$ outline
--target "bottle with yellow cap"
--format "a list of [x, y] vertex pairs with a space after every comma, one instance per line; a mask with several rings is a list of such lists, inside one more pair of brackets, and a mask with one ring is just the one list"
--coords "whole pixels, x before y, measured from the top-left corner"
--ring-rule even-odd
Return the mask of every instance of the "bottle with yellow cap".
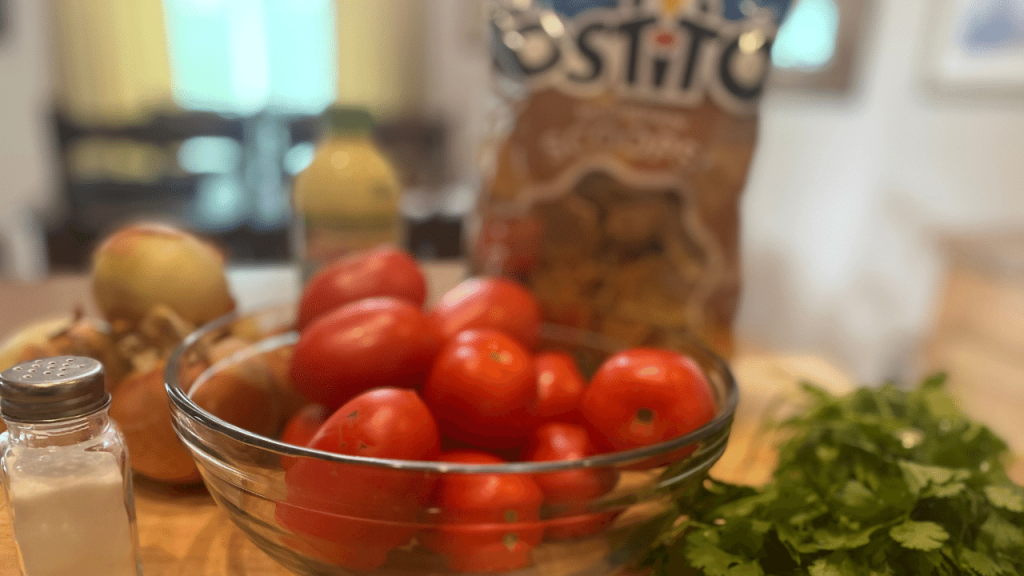
[[365, 109], [351, 107], [332, 107], [325, 112], [326, 132], [318, 145], [311, 164], [296, 176], [292, 190], [294, 221], [294, 250], [299, 261], [304, 282], [325, 264], [355, 251], [386, 243], [402, 245], [404, 233], [400, 208], [401, 186], [395, 170], [372, 140], [373, 119]]

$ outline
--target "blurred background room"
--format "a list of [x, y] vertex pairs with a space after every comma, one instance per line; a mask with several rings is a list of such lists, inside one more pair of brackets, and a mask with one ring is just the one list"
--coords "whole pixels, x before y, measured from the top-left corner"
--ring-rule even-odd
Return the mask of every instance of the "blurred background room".
[[[475, 0], [0, 0], [0, 271], [7, 282], [35, 282], [52, 275], [84, 273], [96, 241], [125, 222], [152, 217], [186, 226], [221, 243], [235, 266], [287, 263], [291, 179], [310, 162], [319, 132], [319, 114], [333, 102], [366, 106], [378, 122], [373, 136], [400, 172], [408, 248], [424, 259], [458, 259], [463, 249], [461, 220], [472, 210], [479, 189], [478, 158], [489, 125], [488, 44], [483, 2]], [[1024, 0], [796, 0], [757, 0], [787, 14], [774, 46], [775, 72], [762, 105], [760, 139], [742, 207], [743, 291], [737, 333], [752, 348], [821, 356], [863, 382], [912, 377], [927, 367], [940, 366], [1015, 384], [985, 397], [995, 406], [1024, 407]], [[743, 10], [755, 0], [724, 0]]]

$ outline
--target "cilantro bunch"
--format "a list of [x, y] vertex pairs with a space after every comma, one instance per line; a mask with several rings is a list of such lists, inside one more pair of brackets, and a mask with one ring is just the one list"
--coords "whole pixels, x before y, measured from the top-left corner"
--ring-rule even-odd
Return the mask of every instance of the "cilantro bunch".
[[963, 575], [991, 576], [1024, 574], [1024, 490], [1009, 481], [1001, 460], [1008, 447], [987, 428], [969, 420], [943, 391], [944, 377], [936, 375], [911, 392], [889, 384], [879, 389], [860, 389], [839, 399], [809, 384], [804, 386], [813, 404], [805, 414], [783, 424], [791, 435], [780, 450], [780, 463], [772, 482], [760, 490], [707, 480], [680, 495], [677, 502], [681, 516], [664, 531], [644, 562], [658, 575], [703, 574], [710, 576], [808, 575], [813, 576]]

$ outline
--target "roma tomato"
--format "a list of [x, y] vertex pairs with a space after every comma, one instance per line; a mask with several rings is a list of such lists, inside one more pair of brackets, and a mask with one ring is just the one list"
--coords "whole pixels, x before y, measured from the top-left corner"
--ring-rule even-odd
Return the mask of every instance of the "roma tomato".
[[348, 304], [319, 318], [302, 332], [295, 346], [291, 363], [291, 376], [293, 387], [309, 400], [334, 409], [361, 392], [377, 387], [417, 388], [423, 383], [439, 346], [438, 336], [420, 310], [408, 302], [392, 298], [370, 298]]
[[280, 438], [282, 442], [296, 446], [306, 447], [311, 440], [330, 415], [330, 411], [324, 406], [319, 404], [307, 404], [289, 419], [282, 431]]
[[[285, 527], [293, 530], [296, 534], [282, 535], [282, 540], [290, 547], [325, 563], [355, 570], [374, 570], [387, 562], [389, 552], [411, 539], [406, 530], [397, 530], [392, 523], [360, 518], [347, 518], [309, 510], [300, 510], [287, 517], [281, 514], [283, 503], [278, 504], [278, 519]], [[289, 524], [297, 514], [303, 514], [300, 527], [294, 528]], [[397, 545], [393, 534], [401, 535], [402, 542]]]
[[426, 283], [422, 272], [414, 259], [402, 250], [389, 246], [382, 246], [377, 248], [356, 253], [329, 264], [312, 277], [305, 286], [299, 304], [297, 327], [301, 331], [316, 318], [328, 312], [351, 302], [371, 297], [387, 296], [405, 300], [417, 307], [422, 307], [426, 296]]
[[430, 315], [443, 339], [449, 339], [466, 329], [492, 329], [504, 332], [516, 339], [529, 350], [537, 344], [540, 319], [540, 311], [538, 303], [529, 291], [516, 282], [500, 278], [474, 278], [462, 282], [444, 295]]
[[669, 350], [638, 348], [621, 352], [607, 359], [595, 374], [583, 397], [581, 413], [592, 434], [592, 439], [602, 448], [614, 451], [628, 450], [669, 440], [693, 431], [710, 421], [715, 415], [716, 407], [711, 388], [700, 367], [689, 357]]
[[530, 354], [516, 341], [503, 333], [492, 330], [467, 330], [447, 343], [438, 355], [423, 389], [423, 397], [437, 419], [443, 434], [458, 442], [462, 442], [479, 448], [499, 450], [523, 445], [537, 421], [533, 411], [537, 399], [535, 368]]
[[366, 392], [352, 399], [331, 415], [319, 429], [309, 443], [310, 448], [341, 454], [367, 457], [409, 460], [434, 460], [439, 453], [440, 439], [436, 422], [427, 406], [415, 391], [397, 388], [378, 388]]
[[534, 356], [537, 378], [537, 416], [543, 422], [560, 421], [572, 421], [576, 419], [583, 394], [586, 388], [586, 384], [573, 359], [569, 354], [562, 352], [542, 352]]
[[[597, 533], [611, 525], [617, 515], [613, 513], [592, 513], [588, 511], [589, 503], [612, 490], [618, 479], [618, 471], [608, 468], [583, 468], [575, 470], [534, 475], [534, 479], [544, 493], [545, 501], [556, 513], [556, 517], [545, 522], [546, 530], [545, 537], [552, 539], [579, 538]], [[557, 461], [578, 460], [597, 453], [585, 428], [579, 425], [563, 423], [549, 423], [541, 426], [535, 431], [525, 459], [529, 461]]]
[[[295, 446], [306, 447], [330, 415], [330, 411], [321, 404], [307, 404], [290, 418], [281, 432], [280, 441]], [[281, 466], [286, 469], [294, 463], [295, 458], [287, 456], [281, 456]]]
[[[311, 458], [296, 458], [285, 472], [287, 499], [277, 505], [276, 518], [321, 559], [350, 568], [371, 569], [383, 563], [389, 550], [407, 543], [417, 530], [415, 521], [420, 509], [427, 504], [436, 478], [426, 474], [364, 465], [335, 463]], [[351, 400], [328, 418], [309, 443], [310, 448], [347, 455], [410, 460], [435, 460], [440, 453], [440, 439], [436, 424], [427, 407], [413, 390], [382, 388], [369, 391]]]
[[[462, 572], [484, 573], [510, 570], [527, 565], [530, 560], [529, 552], [542, 540], [544, 528], [539, 522], [539, 512], [543, 499], [542, 491], [528, 475], [514, 474], [446, 474], [438, 481], [431, 505], [438, 510], [437, 516], [428, 521], [432, 527], [420, 532], [418, 539], [423, 547], [444, 556], [451, 569]], [[469, 451], [444, 453], [439, 460], [445, 462], [476, 464], [501, 464], [504, 460], [486, 453]]]

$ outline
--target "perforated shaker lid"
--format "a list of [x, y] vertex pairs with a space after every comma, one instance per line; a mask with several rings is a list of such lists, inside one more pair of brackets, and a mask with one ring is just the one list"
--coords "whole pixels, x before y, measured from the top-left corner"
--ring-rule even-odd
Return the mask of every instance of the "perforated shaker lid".
[[20, 363], [0, 373], [0, 414], [6, 419], [25, 422], [40, 422], [55, 421], [84, 416], [106, 407], [110, 401], [110, 396], [104, 386], [104, 371], [101, 363], [91, 358], [72, 356], [60, 356]]

